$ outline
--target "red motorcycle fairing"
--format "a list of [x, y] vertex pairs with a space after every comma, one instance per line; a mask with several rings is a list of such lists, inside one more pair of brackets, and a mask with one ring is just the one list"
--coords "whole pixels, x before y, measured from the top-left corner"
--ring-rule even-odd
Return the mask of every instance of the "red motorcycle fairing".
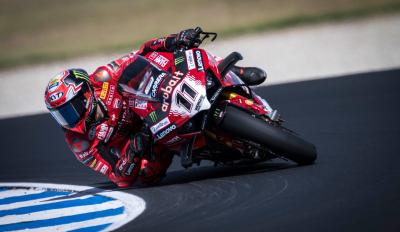
[[[210, 108], [210, 103], [207, 98], [206, 91], [206, 70], [210, 68], [207, 53], [201, 49], [192, 49], [184, 51], [180, 51], [172, 53], [164, 52], [152, 52], [143, 57], [138, 55], [136, 59], [131, 65], [128, 80], [120, 85], [124, 91], [129, 93], [129, 105], [132, 111], [139, 115], [150, 130], [154, 140], [162, 144], [172, 147], [180, 142], [188, 140], [200, 134], [200, 132], [178, 133], [179, 129], [200, 112]], [[204, 139], [199, 136], [194, 147], [203, 146], [205, 142]], [[215, 66], [211, 68], [216, 70]]]

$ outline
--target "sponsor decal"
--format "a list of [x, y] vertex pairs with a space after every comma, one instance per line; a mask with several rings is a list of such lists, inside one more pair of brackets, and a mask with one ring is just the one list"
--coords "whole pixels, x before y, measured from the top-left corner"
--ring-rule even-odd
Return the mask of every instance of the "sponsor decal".
[[169, 60], [163, 56], [161, 55], [159, 55], [154, 61], [162, 67], [164, 67], [168, 64]]
[[128, 102], [129, 107], [134, 107], [135, 105], [135, 99], [134, 98], [130, 98], [129, 97]]
[[113, 127], [110, 127], [104, 140], [105, 143], [108, 142], [112, 135], [113, 131]]
[[77, 153], [78, 159], [80, 160], [84, 160], [89, 154], [89, 152], [87, 151], [82, 153]]
[[149, 55], [149, 59], [154, 60], [158, 55], [158, 53], [157, 52], [153, 52]]
[[175, 69], [185, 73], [188, 72], [188, 65], [186, 61], [187, 58], [186, 57], [185, 52], [187, 51], [176, 51], [178, 52], [174, 52], [174, 59]]
[[174, 137], [165, 143], [167, 145], [171, 145], [182, 140], [179, 136], [176, 136]]
[[115, 85], [110, 85], [109, 93], [107, 99], [106, 103], [107, 105], [111, 105], [114, 95], [115, 91]]
[[53, 80], [53, 82], [52, 80], [50, 84], [49, 82], [48, 91], [49, 93], [50, 91], [50, 93], [55, 91], [61, 84], [62, 83], [58, 80]]
[[204, 96], [201, 96], [199, 99], [198, 103], [196, 104], [195, 109], [196, 111], [200, 111], [198, 110], [200, 109], [203, 102], [205, 98]]
[[149, 93], [150, 89], [152, 86], [154, 81], [154, 77], [151, 77], [151, 78], [147, 84], [146, 88], [145, 89], [144, 93], [147, 94]]
[[102, 168], [100, 169], [100, 173], [104, 174], [105, 175], [108, 169], [108, 166], [104, 164]]
[[157, 115], [155, 111], [154, 111], [150, 113], [149, 116], [152, 121], [152, 122], [156, 122], [157, 120]]
[[175, 124], [173, 124], [171, 125], [164, 130], [160, 132], [156, 135], [157, 139], [159, 140], [163, 138], [177, 128]]
[[122, 162], [121, 163], [118, 168], [118, 169], [121, 173], [122, 171], [124, 168], [124, 167], [127, 163], [128, 162], [126, 158], [123, 158]]
[[149, 59], [153, 61], [157, 64], [164, 68], [168, 63], [169, 61], [167, 58], [161, 55], [156, 52], [153, 52], [149, 57]]
[[113, 103], [113, 107], [116, 109], [119, 109], [121, 106], [121, 101], [119, 99], [115, 99]]
[[179, 57], [175, 58], [174, 63], [175, 66], [183, 62], [185, 59], [182, 55], [181, 57]]
[[181, 77], [185, 74], [183, 73], [178, 70], [179, 71], [175, 71], [174, 74], [174, 75], [178, 77]]
[[74, 70], [73, 73], [74, 74], [76, 78], [80, 79], [84, 79], [85, 81], [89, 81], [89, 77], [87, 73], [82, 71]]
[[147, 109], [147, 101], [139, 99], [136, 99], [135, 102], [135, 107], [136, 109], [140, 109], [144, 110]]
[[214, 102], [221, 92], [222, 90], [222, 88], [219, 88], [214, 94], [211, 98], [210, 101], [211, 103]]
[[204, 72], [204, 68], [202, 59], [202, 55], [200, 50], [196, 50], [195, 53], [196, 57], [197, 71], [200, 72]]
[[104, 164], [100, 161], [96, 164], [95, 171], [99, 171], [101, 166]]
[[100, 129], [98, 133], [97, 134], [97, 138], [100, 140], [104, 140], [106, 138], [108, 130], [109, 130], [109, 126], [107, 124], [103, 123], [100, 125]]
[[195, 62], [194, 59], [193, 51], [191, 50], [187, 50], [186, 52], [185, 50], [187, 62], [188, 68], [188, 70], [192, 70], [196, 68]]
[[92, 163], [88, 166], [93, 169], [94, 169], [95, 165], [96, 167], [97, 159], [93, 159]]
[[80, 153], [76, 153], [77, 158], [82, 161], [83, 160], [87, 160], [88, 158], [88, 156], [92, 156], [93, 152], [93, 149], [89, 150], [91, 151], [87, 151]]
[[61, 81], [63, 79], [69, 75], [69, 71], [67, 69], [66, 71], [59, 73], [54, 77], [51, 79], [48, 85], [47, 89], [49, 93], [56, 91], [57, 88], [62, 84]]
[[161, 88], [163, 101], [162, 104], [162, 111], [165, 112], [168, 110], [170, 97], [173, 89], [181, 79], [180, 77], [176, 76], [171, 76], [171, 80], [170, 78], [166, 86]]
[[153, 134], [157, 133], [159, 131], [170, 124], [170, 121], [168, 117], [165, 118], [161, 120], [156, 124], [150, 127], [150, 129]]
[[102, 86], [101, 95], [100, 93], [100, 98], [104, 100], [106, 97], [108, 91], [109, 83], [107, 82], [103, 82]]
[[162, 73], [157, 77], [152, 86], [151, 91], [151, 97], [156, 98], [158, 93], [158, 89], [160, 84], [166, 75], [166, 73], [162, 72], [164, 73]]
[[88, 163], [92, 161], [94, 158], [95, 157], [91, 156], [81, 162], [84, 163], [82, 164], [88, 165]]
[[53, 102], [58, 100], [64, 95], [63, 92], [57, 92], [49, 96], [49, 98], [50, 102]]

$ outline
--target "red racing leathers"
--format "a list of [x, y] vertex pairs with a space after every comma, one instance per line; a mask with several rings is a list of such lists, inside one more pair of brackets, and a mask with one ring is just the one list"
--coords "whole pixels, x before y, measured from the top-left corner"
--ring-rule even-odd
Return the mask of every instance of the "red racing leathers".
[[145, 183], [151, 183], [157, 181], [163, 176], [170, 164], [173, 156], [164, 152], [159, 148], [155, 148], [155, 161], [149, 161], [140, 157], [131, 158], [133, 155], [130, 147], [132, 135], [140, 131], [141, 123], [140, 119], [131, 112], [130, 107], [133, 107], [134, 101], [122, 96], [117, 90], [118, 81], [127, 66], [135, 60], [136, 54], [143, 55], [151, 51], [171, 51], [174, 47], [175, 34], [167, 37], [159, 39], [154, 39], [145, 43], [138, 52], [129, 54], [119, 59], [112, 61], [108, 65], [99, 67], [94, 73], [90, 75], [90, 80], [93, 87], [99, 105], [105, 113], [105, 116], [100, 120], [94, 123], [84, 125], [78, 128], [74, 128], [66, 131], [66, 141], [78, 160], [87, 166], [105, 175], [120, 187], [129, 187], [137, 178]]

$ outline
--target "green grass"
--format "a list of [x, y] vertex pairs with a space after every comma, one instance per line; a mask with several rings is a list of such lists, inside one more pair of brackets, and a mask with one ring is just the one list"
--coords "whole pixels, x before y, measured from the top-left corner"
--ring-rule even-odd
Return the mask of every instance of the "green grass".
[[380, 14], [395, 13], [400, 12], [400, 0], [251, 0], [191, 0], [77, 0], [0, 0], [0, 50], [0, 69], [14, 67], [19, 65], [41, 63], [92, 54], [128, 51], [139, 46], [144, 41], [186, 28], [200, 26], [205, 30], [219, 32], [219, 40], [232, 36], [263, 31], [273, 30], [300, 25], [358, 18]]
[[391, 3], [391, 4], [369, 7], [362, 7], [358, 9], [338, 11], [336, 12], [329, 12], [321, 14], [309, 15], [300, 15], [286, 18], [274, 21], [265, 21], [261, 22], [245, 27], [239, 27], [227, 29], [222, 31], [221, 34], [228, 36], [233, 36], [241, 34], [258, 32], [263, 31], [268, 31], [309, 24], [322, 23], [327, 22], [348, 20], [373, 16], [385, 14], [398, 13], [400, 12], [400, 3]]

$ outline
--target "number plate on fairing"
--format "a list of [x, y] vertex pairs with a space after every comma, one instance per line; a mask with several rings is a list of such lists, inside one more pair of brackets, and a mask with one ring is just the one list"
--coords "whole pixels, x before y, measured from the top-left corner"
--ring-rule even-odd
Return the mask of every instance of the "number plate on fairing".
[[[131, 109], [141, 117], [149, 126], [155, 140], [159, 140], [176, 136], [176, 130], [199, 112], [210, 108], [210, 104], [206, 96], [205, 80], [205, 76], [202, 57], [202, 50], [197, 50], [191, 53], [187, 51], [174, 54], [173, 62], [175, 69], [164, 70], [143, 57], [139, 56], [131, 65], [129, 73], [130, 77], [126, 77], [120, 85], [124, 91], [133, 94], [129, 97], [135, 98], [130, 105]], [[199, 66], [202, 68], [188, 68], [188, 61], [194, 63], [195, 67]], [[169, 57], [168, 54], [158, 53], [164, 57]], [[197, 55], [196, 56], [188, 55], [192, 53]], [[192, 61], [195, 56], [197, 61]], [[172, 73], [168, 71], [176, 70]]]

